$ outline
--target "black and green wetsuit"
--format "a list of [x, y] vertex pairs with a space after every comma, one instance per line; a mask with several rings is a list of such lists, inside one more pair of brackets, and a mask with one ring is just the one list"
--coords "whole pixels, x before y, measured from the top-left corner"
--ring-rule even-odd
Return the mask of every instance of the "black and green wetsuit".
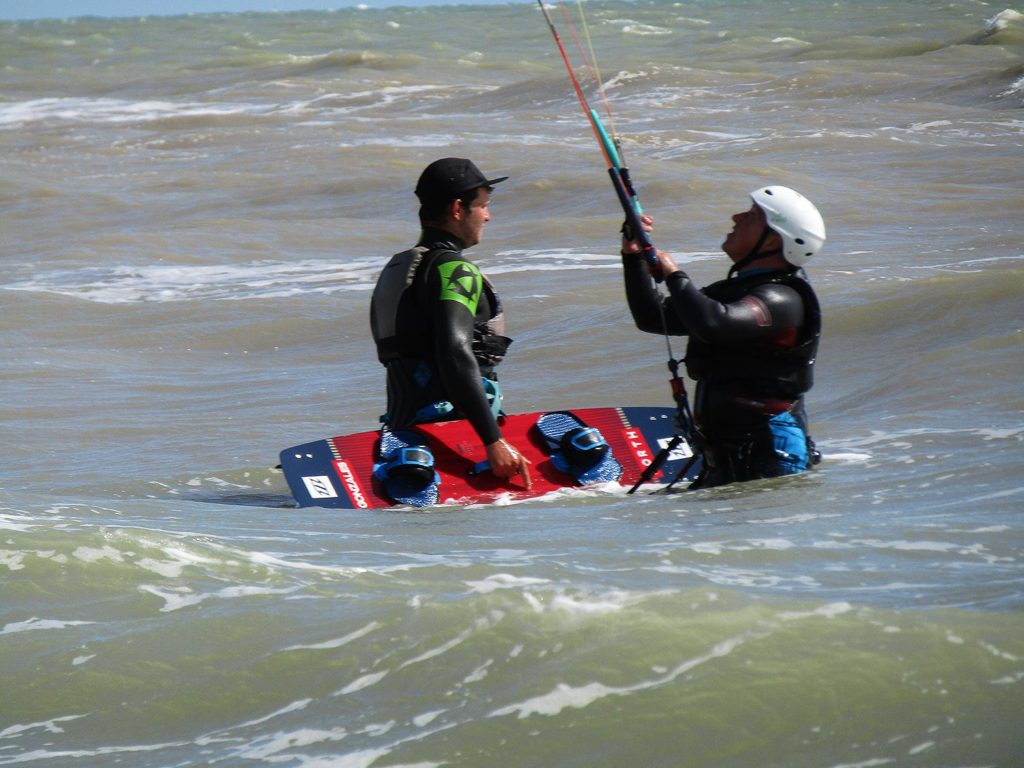
[[[503, 315], [500, 299], [476, 265], [462, 254], [462, 242], [445, 231], [429, 228], [424, 230], [416, 248], [394, 255], [381, 273], [371, 301], [370, 323], [380, 362], [387, 368], [387, 423], [393, 430], [440, 418], [468, 418], [484, 445], [497, 441], [501, 435], [481, 378], [496, 380], [495, 367], [502, 359], [511, 340], [503, 335]], [[434, 405], [450, 403], [454, 410], [447, 414], [439, 413]]]

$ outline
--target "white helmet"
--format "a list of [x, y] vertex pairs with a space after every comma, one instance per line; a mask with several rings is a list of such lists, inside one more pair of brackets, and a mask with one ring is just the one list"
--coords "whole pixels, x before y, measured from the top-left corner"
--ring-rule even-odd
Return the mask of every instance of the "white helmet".
[[793, 266], [802, 266], [819, 251], [827, 238], [823, 219], [816, 207], [799, 193], [787, 187], [775, 185], [758, 189], [750, 193], [752, 200], [765, 212], [767, 226], [779, 233], [783, 240], [783, 257]]

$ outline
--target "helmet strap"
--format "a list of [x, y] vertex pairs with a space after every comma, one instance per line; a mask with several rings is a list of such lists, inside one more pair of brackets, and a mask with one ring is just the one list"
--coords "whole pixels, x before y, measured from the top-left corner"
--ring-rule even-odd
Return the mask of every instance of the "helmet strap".
[[780, 253], [782, 249], [777, 249], [763, 253], [759, 251], [774, 230], [766, 225], [759, 239], [748, 255], [740, 259], [731, 266], [727, 276], [729, 278], [753, 262], [760, 259]]

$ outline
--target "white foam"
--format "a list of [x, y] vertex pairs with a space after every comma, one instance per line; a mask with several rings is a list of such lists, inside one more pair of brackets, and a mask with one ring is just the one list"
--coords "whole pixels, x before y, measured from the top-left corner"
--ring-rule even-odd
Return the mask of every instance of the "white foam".
[[25, 567], [24, 562], [25, 552], [5, 550], [0, 550], [0, 566], [6, 566], [11, 571], [21, 570]]
[[359, 639], [373, 632], [382, 626], [379, 622], [374, 621], [361, 628], [340, 638], [317, 644], [299, 645], [288, 646], [282, 651], [307, 650], [326, 650], [339, 648], [357, 639]]
[[992, 680], [991, 683], [995, 685], [999, 685], [1016, 684], [1024, 681], [1024, 670], [1016, 672]]
[[0, 739], [8, 738], [32, 731], [42, 731], [48, 733], [59, 734], [65, 732], [58, 724], [71, 721], [85, 717], [85, 715], [71, 715], [55, 718], [51, 720], [24, 724], [18, 724], [10, 726], [0, 731]]
[[[313, 700], [308, 698], [296, 700], [281, 708], [261, 717], [241, 723], [234, 728], [241, 729], [248, 728], [265, 723], [282, 715], [288, 714], [305, 709]], [[216, 731], [196, 739], [196, 744], [203, 745], [215, 742], [222, 731]]]
[[70, 627], [93, 624], [96, 622], [88, 621], [72, 621], [52, 619], [39, 619], [37, 616], [24, 621], [9, 623], [0, 628], [0, 635], [11, 634], [15, 634], [28, 631], [62, 629]]
[[206, 565], [213, 565], [222, 562], [217, 559], [199, 555], [181, 546], [163, 546], [162, 550], [168, 558], [167, 560], [159, 560], [149, 557], [139, 559], [136, 564], [143, 569], [151, 571], [168, 578], [175, 578], [181, 575], [185, 566]]
[[622, 32], [626, 34], [631, 34], [639, 36], [665, 36], [674, 34], [674, 30], [670, 28], [654, 25], [636, 22], [628, 19], [608, 19], [603, 23], [611, 25], [616, 25], [620, 27]]
[[969, 504], [996, 499], [1006, 498], [1018, 495], [1024, 492], [1024, 487], [1008, 489], [965, 499], [965, 503]]
[[100, 548], [81, 546], [77, 547], [72, 554], [75, 558], [83, 561], [87, 563], [94, 563], [104, 560], [109, 560], [118, 563], [124, 562], [124, 558], [121, 552], [107, 544]]
[[[990, 562], [994, 562], [999, 559], [986, 554], [986, 548], [980, 544], [963, 545], [958, 543], [941, 541], [921, 540], [916, 541], [904, 540], [858, 539], [851, 542], [858, 546], [868, 547], [880, 550], [891, 550], [901, 552], [926, 552], [940, 554], [955, 554], [969, 556], [975, 556]], [[1002, 558], [1006, 561], [1010, 561], [1010, 558]]]
[[1012, 23], [1024, 20], [1024, 15], [1012, 9], [1005, 9], [986, 21], [986, 30], [994, 33], [1005, 29]]
[[[365, 749], [343, 755], [315, 758], [311, 758], [307, 756], [300, 756], [295, 768], [370, 768], [381, 758], [390, 754], [391, 749]], [[392, 763], [393, 768], [401, 768], [403, 767]]]
[[134, 101], [110, 98], [58, 97], [0, 104], [0, 128], [18, 129], [35, 123], [94, 123], [111, 124], [149, 122], [168, 118], [249, 114], [272, 111], [270, 107], [260, 107], [250, 104], [227, 104], [154, 100]]
[[183, 568], [182, 563], [172, 563], [164, 561], [158, 561], [151, 558], [143, 558], [137, 561], [137, 565], [142, 568], [153, 572], [168, 578], [175, 578], [181, 575]]
[[463, 680], [463, 684], [467, 684], [479, 682], [486, 678], [489, 674], [488, 669], [494, 662], [493, 658], [488, 660], [468, 674]]
[[556, 715], [566, 708], [583, 708], [600, 699], [620, 692], [621, 690], [597, 682], [575, 687], [560, 683], [549, 693], [520, 703], [501, 708], [493, 712], [490, 716], [498, 716], [515, 713], [520, 720], [533, 715], [542, 715], [551, 716]]
[[784, 551], [796, 547], [795, 543], [789, 539], [783, 538], [768, 538], [731, 541], [698, 541], [691, 544], [684, 544], [669, 542], [653, 545], [665, 549], [684, 548], [701, 554], [720, 555], [726, 552], [742, 552], [764, 550]]
[[327, 566], [286, 560], [263, 552], [250, 552], [247, 557], [251, 562], [268, 567], [277, 568], [284, 570], [310, 571], [320, 573], [353, 576], [368, 572], [370, 569], [353, 566]]
[[608, 696], [621, 696], [657, 688], [671, 683], [683, 674], [712, 660], [726, 656], [746, 641], [747, 635], [721, 641], [711, 648], [706, 654], [684, 661], [668, 672], [652, 680], [643, 681], [629, 686], [610, 686], [596, 681], [580, 686], [570, 686], [560, 682], [548, 693], [494, 710], [487, 716], [494, 717], [515, 714], [519, 720], [535, 715], [555, 716], [567, 708], [580, 709]]
[[994, 656], [1013, 662], [1020, 662], [1020, 657], [1011, 653], [1003, 651], [990, 643], [984, 641], [980, 641], [979, 644], [982, 648]]
[[624, 592], [616, 592], [607, 594], [599, 598], [583, 598], [571, 597], [563, 593], [555, 595], [549, 602], [549, 609], [577, 615], [599, 615], [619, 612], [632, 601], [630, 595]]
[[802, 523], [831, 518], [840, 517], [841, 515], [837, 513], [800, 513], [796, 514], [774, 518], [765, 518], [758, 521], [763, 524], [777, 524]]
[[1024, 434], [1024, 428], [1020, 427], [1012, 427], [998, 428], [990, 427], [978, 429], [977, 432], [984, 440], [990, 440], [1013, 439], [1018, 437]]
[[354, 733], [369, 735], [375, 737], [383, 736], [395, 728], [398, 723], [394, 720], [390, 720], [382, 723], [371, 723], [354, 732]]
[[652, 568], [656, 572], [670, 574], [694, 575], [721, 586], [752, 588], [777, 588], [787, 584], [792, 584], [804, 588], [815, 588], [821, 585], [814, 577], [807, 575], [785, 576], [765, 572], [746, 569], [719, 567], [699, 567], [687, 565], [678, 565], [664, 564]]
[[[270, 763], [282, 761], [278, 754], [299, 747], [306, 747], [327, 742], [336, 742], [344, 740], [349, 735], [345, 727], [339, 726], [332, 729], [301, 728], [290, 731], [281, 731], [257, 739], [238, 752], [238, 756], [244, 759], [259, 760]], [[349, 763], [344, 758], [330, 758], [336, 762], [320, 764], [326, 766], [357, 766], [361, 767], [371, 765], [365, 762]], [[317, 762], [302, 762], [303, 766], [314, 766]]]
[[556, 612], [579, 616], [589, 616], [615, 613], [631, 606], [637, 605], [653, 596], [673, 594], [674, 590], [666, 590], [639, 592], [615, 589], [592, 595], [568, 595], [561, 589], [548, 596], [542, 596], [526, 591], [522, 596], [536, 613], [551, 613]]
[[153, 585], [140, 585], [138, 589], [164, 599], [165, 604], [159, 611], [164, 612], [170, 612], [198, 604], [210, 599], [219, 599], [223, 600], [256, 596], [290, 594], [295, 588], [276, 588], [257, 586], [230, 586], [214, 592], [198, 593], [187, 587], [177, 587], [163, 588]]
[[528, 586], [535, 586], [541, 584], [549, 583], [549, 580], [535, 577], [520, 577], [502, 573], [489, 576], [482, 580], [465, 582], [473, 591], [482, 594], [487, 594], [500, 589], [513, 589]]
[[821, 618], [832, 619], [851, 612], [854, 610], [852, 605], [846, 602], [835, 602], [820, 606], [812, 610], [798, 612], [794, 611], [782, 612], [778, 615], [780, 619], [787, 620], [795, 620], [819, 617]]
[[455, 637], [439, 646], [431, 649], [415, 657], [404, 662], [399, 668], [403, 669], [409, 666], [436, 658], [464, 643], [473, 633], [474, 629], [469, 629], [464, 631]]
[[448, 710], [442, 709], [423, 713], [414, 717], [411, 722], [418, 727], [424, 727], [428, 725], [438, 717], [446, 712]]
[[[75, 269], [44, 270], [0, 286], [8, 290], [61, 295], [107, 305], [221, 300], [232, 301], [372, 291], [380, 270], [380, 258], [262, 260], [238, 264], [157, 264], [92, 266]], [[501, 251], [488, 263], [488, 274], [498, 275], [530, 272], [603, 269], [613, 271], [621, 267], [616, 255], [563, 248], [547, 251], [518, 249]], [[717, 254], [683, 252], [677, 257], [691, 262], [721, 257]]]
[[1000, 97], [1011, 96], [1024, 92], [1024, 77], [1023, 75], [1011, 84], [1009, 88], [1006, 89], [998, 94]]
[[380, 267], [379, 260], [322, 261], [309, 259], [296, 261], [263, 261], [237, 265], [155, 265], [96, 267], [78, 270], [54, 270], [40, 272], [30, 278], [5, 284], [7, 290], [57, 294], [102, 304], [162, 303], [184, 301], [239, 300], [290, 297], [301, 295], [372, 290]]
[[345, 695], [365, 689], [375, 684], [384, 678], [389, 674], [388, 669], [380, 672], [363, 675], [337, 691], [335, 695]]
[[165, 604], [160, 608], [160, 612], [167, 613], [201, 603], [208, 595], [197, 594], [187, 587], [163, 589], [154, 585], [143, 584], [138, 586], [139, 591], [151, 594], [163, 600]]
[[31, 530], [35, 525], [23, 522], [23, 518], [10, 515], [0, 515], [0, 530], [8, 530], [18, 532], [25, 532]]
[[279, 595], [290, 594], [296, 589], [293, 587], [277, 588], [249, 585], [251, 586], [237, 586], [227, 587], [217, 591], [212, 595], [221, 599], [230, 599], [257, 596]]

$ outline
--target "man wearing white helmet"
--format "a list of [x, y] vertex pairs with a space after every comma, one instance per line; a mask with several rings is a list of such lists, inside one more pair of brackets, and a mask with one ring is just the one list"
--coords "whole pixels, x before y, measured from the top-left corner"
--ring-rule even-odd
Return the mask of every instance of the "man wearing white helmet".
[[[822, 246], [826, 237], [823, 219], [814, 205], [796, 191], [779, 185], [753, 190], [751, 209], [733, 215], [734, 227], [721, 246], [733, 263], [726, 278], [699, 290], [668, 253], [657, 251], [658, 267], [670, 294], [666, 297], [658, 292], [638, 243], [625, 230], [621, 249], [628, 306], [638, 327], [645, 332], [690, 336], [685, 359], [687, 374], [697, 382], [694, 402], [695, 442], [703, 455], [703, 470], [691, 488], [709, 487], [734, 482], [802, 472], [821, 459], [808, 435], [803, 396], [811, 387], [821, 325], [819, 303], [801, 268]], [[645, 216], [642, 221], [649, 230], [653, 220]]]

